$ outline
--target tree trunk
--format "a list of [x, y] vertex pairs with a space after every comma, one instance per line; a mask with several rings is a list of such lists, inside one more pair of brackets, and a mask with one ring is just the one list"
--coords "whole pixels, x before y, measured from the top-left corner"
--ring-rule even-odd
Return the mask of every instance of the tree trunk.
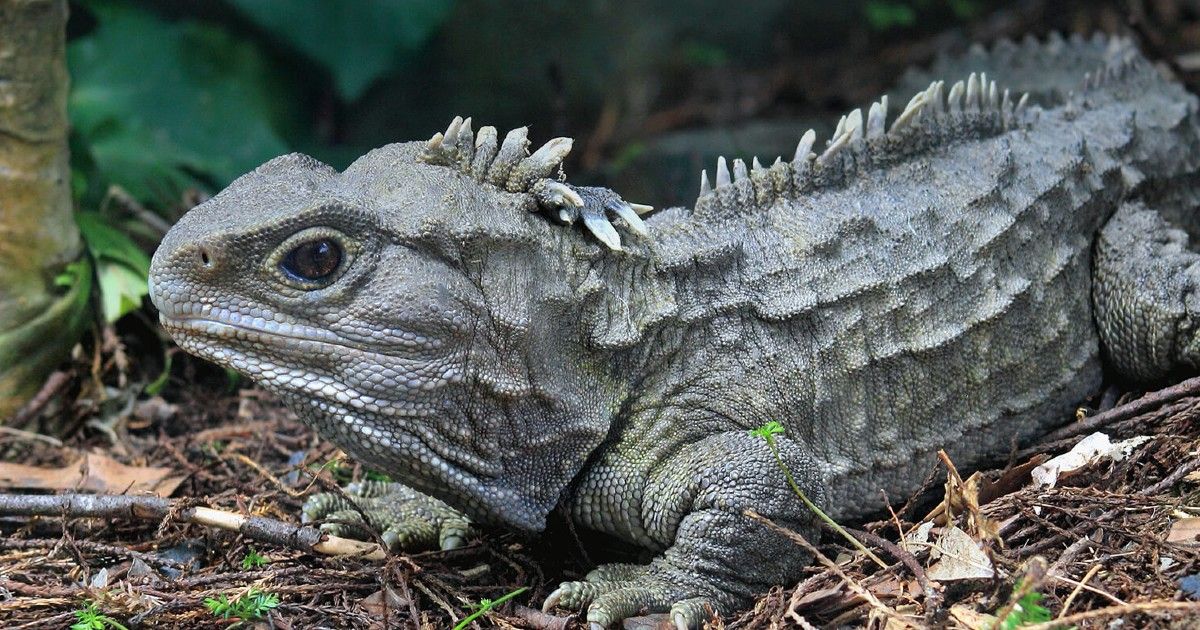
[[66, 357], [87, 322], [92, 273], [90, 267], [67, 266], [76, 260], [86, 265], [77, 228], [72, 217], [66, 107], [68, 80], [65, 57], [65, 27], [67, 11], [66, 0], [0, 0], [0, 420], [10, 417], [40, 387], [49, 372]]

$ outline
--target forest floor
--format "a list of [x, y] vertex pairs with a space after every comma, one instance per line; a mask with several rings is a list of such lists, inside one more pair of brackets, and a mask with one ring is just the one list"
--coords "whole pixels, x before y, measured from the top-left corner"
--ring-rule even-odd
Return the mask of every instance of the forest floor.
[[[24, 417], [51, 420], [47, 433], [69, 436], [65, 441], [11, 429], [0, 430], [0, 485], [6, 492], [57, 491], [180, 497], [165, 515], [130, 510], [128, 517], [0, 517], [0, 624], [5, 628], [64, 628], [88, 618], [101, 625], [105, 615], [131, 628], [225, 628], [240, 620], [246, 628], [448, 628], [479, 611], [478, 627], [579, 628], [581, 621], [535, 610], [560, 580], [577, 579], [598, 561], [637, 560], [636, 552], [572, 528], [556, 515], [544, 537], [534, 540], [486, 529], [459, 550], [390, 555], [381, 560], [325, 556], [276, 538], [273, 542], [196, 523], [191, 507], [204, 506], [295, 524], [305, 498], [367, 475], [261, 390], [170, 348], [170, 380], [151, 383], [162, 370], [164, 342], [153, 323], [133, 316], [80, 347], [72, 363], [55, 375]], [[1200, 382], [1188, 381], [1157, 393], [1099, 391], [1074, 421], [1037, 444], [1020, 449], [994, 470], [962, 478], [947, 459], [931, 472], [922, 498], [888, 497], [895, 509], [875, 523], [848, 523], [887, 566], [881, 567], [828, 531], [817, 548], [821, 556], [796, 584], [782, 585], [762, 595], [752, 608], [713, 622], [715, 627], [987, 627], [1046, 622], [1079, 627], [1197, 627], [1200, 606]], [[881, 63], [864, 63], [863, 54], [814, 61], [805, 72], [784, 68], [801, 92], [838, 91], [838, 100], [855, 101], [883, 90], [897, 60], [922, 61], [951, 41], [984, 41], [1052, 27], [1075, 32], [1132, 30], [1152, 56], [1171, 66], [1195, 89], [1197, 74], [1185, 53], [1200, 49], [1200, 22], [1168, 1], [1109, 10], [1069, 1], [1048, 18], [1045, 2], [1028, 1], [948, 34], [913, 38], [876, 51]], [[1078, 469], [1063, 471], [1052, 486], [1035, 484], [1030, 472], [1085, 439], [1099, 447]], [[630, 619], [628, 628], [666, 627], [663, 616]], [[483, 604], [520, 589], [526, 589], [493, 609]], [[862, 67], [879, 67], [878, 77], [863, 79]], [[1119, 446], [1106, 448], [1094, 432], [1102, 432]], [[825, 79], [855, 75], [853, 86]]]

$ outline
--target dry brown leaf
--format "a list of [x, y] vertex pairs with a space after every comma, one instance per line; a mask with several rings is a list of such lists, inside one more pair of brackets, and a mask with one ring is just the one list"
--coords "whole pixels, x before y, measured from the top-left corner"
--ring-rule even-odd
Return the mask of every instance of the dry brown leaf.
[[1166, 542], [1171, 543], [1194, 543], [1198, 542], [1197, 538], [1200, 537], [1200, 517], [1190, 517], [1177, 520], [1172, 523], [1167, 535]]
[[951, 617], [960, 624], [973, 630], [978, 629], [991, 628], [995, 626], [997, 620], [994, 616], [978, 612], [965, 605], [957, 604], [951, 607], [950, 612]]
[[8, 462], [0, 462], [0, 488], [7, 489], [40, 490], [68, 490], [92, 492], [100, 494], [149, 493], [161, 497], [169, 497], [185, 477], [172, 474], [177, 471], [166, 467], [128, 466], [102, 454], [86, 453], [71, 464], [60, 468], [48, 468]]
[[991, 561], [981, 547], [980, 543], [973, 539], [967, 533], [952, 525], [944, 528], [937, 541], [931, 549], [930, 558], [941, 558], [929, 568], [927, 574], [929, 579], [941, 581], [986, 578], [994, 577], [995, 571]]
[[376, 616], [383, 617], [388, 615], [395, 616], [406, 613], [410, 602], [397, 591], [389, 586], [382, 590], [374, 592], [359, 601], [359, 606], [368, 613]]

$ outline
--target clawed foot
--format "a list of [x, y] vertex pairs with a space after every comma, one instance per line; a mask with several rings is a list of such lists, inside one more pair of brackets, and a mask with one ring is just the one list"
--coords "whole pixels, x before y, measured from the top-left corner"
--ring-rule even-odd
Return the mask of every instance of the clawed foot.
[[444, 550], [453, 549], [463, 546], [470, 531], [470, 523], [464, 515], [443, 502], [401, 484], [375, 481], [364, 481], [350, 484], [344, 488], [346, 496], [336, 493], [321, 493], [308, 498], [302, 510], [302, 521], [306, 523], [324, 519], [319, 529], [329, 534], [357, 538], [369, 538], [370, 530], [379, 531], [385, 544], [392, 550], [426, 549], [436, 546]]
[[706, 597], [690, 597], [672, 580], [652, 573], [649, 567], [625, 564], [612, 564], [601, 566], [588, 574], [583, 581], [564, 582], [548, 596], [542, 610], [548, 612], [557, 606], [571, 610], [587, 610], [586, 617], [590, 630], [604, 630], [629, 617], [645, 614], [666, 612], [678, 630], [689, 630], [702, 628], [705, 621], [713, 617], [717, 607]]
[[577, 187], [549, 179], [543, 179], [534, 184], [531, 191], [543, 208], [557, 211], [558, 218], [569, 225], [582, 218], [585, 227], [599, 240], [612, 250], [622, 250], [621, 239], [610, 219], [610, 215], [620, 220], [633, 233], [640, 236], [646, 236], [646, 227], [639, 215], [654, 210], [651, 206], [626, 202], [617, 193], [603, 187]]

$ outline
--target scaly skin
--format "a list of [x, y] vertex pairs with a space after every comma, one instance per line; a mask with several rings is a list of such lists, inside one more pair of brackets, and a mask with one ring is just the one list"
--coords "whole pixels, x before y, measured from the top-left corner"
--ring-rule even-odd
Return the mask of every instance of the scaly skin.
[[[1051, 42], [1039, 67], [1049, 76], [1092, 72], [1100, 84], [1035, 94], [1030, 109], [976, 77], [961, 86], [930, 85], [885, 130], [884, 105], [851, 114], [819, 157], [806, 135], [794, 159], [768, 168], [720, 165], [712, 188], [707, 176], [695, 209], [666, 209], [644, 222], [611, 190], [570, 187], [552, 177], [570, 142], [556, 139], [526, 159], [523, 129], [500, 142], [495, 130], [458, 120], [428, 143], [390, 145], [371, 152], [340, 174], [304, 156], [285, 156], [263, 165], [181, 219], [153, 257], [151, 293], [166, 328], [183, 348], [245, 373], [279, 396], [325, 437], [404, 484], [359, 492], [370, 523], [398, 546], [462, 543], [468, 519], [534, 532], [560, 503], [575, 522], [660, 552], [647, 567], [608, 566], [558, 588], [545, 604], [586, 610], [589, 623], [603, 628], [640, 612], [666, 611], [678, 627], [699, 627], [711, 614], [733, 611], [768, 586], [794, 580], [808, 559], [797, 547], [743, 516], [749, 507], [812, 538], [818, 534], [813, 518], [792, 495], [772, 454], [749, 430], [773, 419], [787, 426], [778, 442], [781, 456], [810, 497], [837, 518], [852, 518], [880, 508], [880, 489], [899, 497], [916, 489], [942, 447], [963, 468], [994, 458], [1062, 419], [1100, 384], [1103, 361], [1128, 379], [1153, 379], [1200, 365], [1196, 343], [1198, 260], [1173, 222], [1189, 223], [1197, 183], [1197, 100], [1156, 74], [1123, 40]], [[306, 518], [358, 519], [345, 503], [317, 497], [306, 508]], [[530, 213], [541, 210], [581, 225], [597, 239]]]

